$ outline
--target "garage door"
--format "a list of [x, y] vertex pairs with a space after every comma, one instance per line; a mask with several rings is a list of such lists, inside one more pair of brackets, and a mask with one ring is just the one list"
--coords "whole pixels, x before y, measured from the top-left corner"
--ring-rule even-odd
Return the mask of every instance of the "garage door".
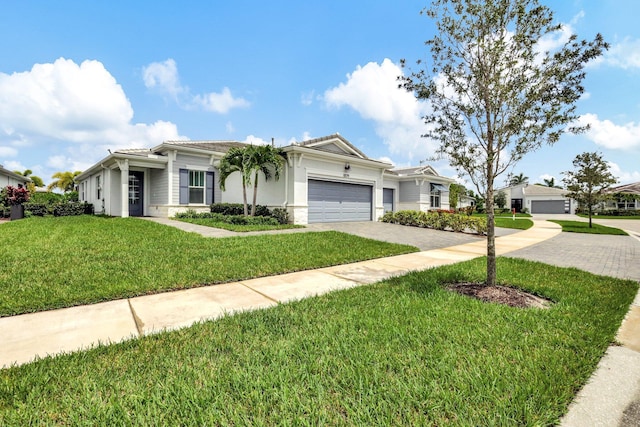
[[308, 223], [329, 222], [354, 221], [367, 221], [371, 220], [372, 205], [372, 186], [317, 180], [308, 180]]
[[564, 214], [569, 209], [565, 210], [565, 204], [569, 203], [568, 201], [560, 200], [547, 200], [545, 201], [531, 201], [531, 213], [546, 214]]

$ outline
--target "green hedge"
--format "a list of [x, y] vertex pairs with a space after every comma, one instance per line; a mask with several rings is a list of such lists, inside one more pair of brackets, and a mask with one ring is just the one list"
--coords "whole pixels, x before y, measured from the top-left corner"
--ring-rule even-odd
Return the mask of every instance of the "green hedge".
[[[285, 208], [275, 208], [271, 210], [267, 207], [263, 205], [256, 205], [255, 217], [266, 217], [273, 218], [278, 222], [273, 225], [282, 224], [289, 224], [289, 215]], [[226, 216], [244, 216], [244, 208], [243, 204], [235, 203], [215, 203], [210, 206], [211, 213]], [[178, 216], [182, 214], [177, 214], [176, 218], [196, 218], [192, 216]], [[198, 218], [212, 218], [207, 216], [199, 216]], [[238, 222], [232, 224], [246, 224]], [[224, 222], [229, 222], [225, 220], [220, 220]], [[251, 210], [251, 206], [249, 206], [249, 211]], [[254, 223], [257, 225], [262, 223]]]
[[220, 213], [208, 212], [199, 213], [191, 209], [190, 209], [185, 212], [177, 213], [174, 218], [183, 219], [210, 219], [221, 222], [237, 225], [279, 225], [280, 223], [277, 218], [269, 216], [253, 216], [255, 217], [240, 215], [225, 215]]
[[480, 217], [471, 217], [464, 214], [449, 213], [441, 211], [435, 212], [426, 212], [410, 210], [404, 210], [396, 212], [387, 212], [380, 220], [384, 222], [410, 226], [440, 230], [448, 230], [456, 232], [464, 232], [468, 230], [483, 235], [487, 233], [487, 223], [486, 218]]

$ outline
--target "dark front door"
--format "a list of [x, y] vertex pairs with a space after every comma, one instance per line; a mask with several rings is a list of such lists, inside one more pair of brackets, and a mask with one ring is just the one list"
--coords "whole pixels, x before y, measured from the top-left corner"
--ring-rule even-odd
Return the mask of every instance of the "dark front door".
[[516, 212], [521, 212], [523, 207], [523, 199], [512, 199], [511, 202], [511, 209], [515, 209]]
[[131, 171], [129, 174], [129, 216], [143, 216], [143, 184], [144, 174], [143, 172]]

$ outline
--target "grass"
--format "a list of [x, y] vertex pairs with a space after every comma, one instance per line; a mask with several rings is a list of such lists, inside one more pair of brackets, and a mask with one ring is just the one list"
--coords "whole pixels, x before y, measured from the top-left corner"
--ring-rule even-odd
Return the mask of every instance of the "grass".
[[499, 280], [553, 299], [555, 303], [549, 310], [511, 308], [495, 304], [487, 304], [443, 290], [443, 283], [483, 280], [486, 260], [482, 259], [408, 275], [373, 285], [337, 292], [260, 311], [245, 313], [188, 328], [58, 357], [0, 371], [0, 425], [13, 426], [38, 424], [89, 425], [547, 425], [556, 424], [577, 392], [587, 380], [612, 339], [637, 290], [638, 283], [520, 260], [500, 258], [498, 264]]
[[304, 226], [291, 224], [269, 225], [264, 224], [258, 225], [246, 225], [232, 224], [207, 218], [181, 218], [176, 220], [189, 223], [232, 231], [237, 232], [264, 231], [278, 230], [298, 228], [304, 228]]
[[[591, 217], [594, 219], [610, 219], [631, 220], [640, 220], [640, 215], [626, 215], [628, 216], [620, 215], [613, 215], [599, 214], [595, 214]], [[584, 218], [589, 218], [588, 214], [577, 214], [577, 216]]]
[[103, 218], [92, 216], [60, 217], [30, 218], [3, 224], [0, 229], [3, 251], [0, 261], [0, 316], [4, 316], [91, 303], [171, 290], [323, 267], [417, 251], [415, 247], [382, 242], [337, 232], [297, 233], [212, 239], [136, 218]]
[[496, 227], [516, 229], [525, 230], [530, 228], [533, 226], [533, 222], [531, 220], [524, 218], [518, 218], [514, 220], [510, 217], [495, 217], [494, 221]]
[[[525, 230], [530, 228], [533, 226], [533, 222], [526, 218], [530, 218], [531, 214], [519, 213], [516, 214], [516, 220], [513, 220], [513, 214], [506, 213], [504, 214], [496, 214], [494, 217], [495, 226], [497, 227], [514, 229]], [[486, 218], [487, 214], [475, 213], [471, 216], [478, 217], [482, 217]]]
[[583, 233], [592, 234], [615, 235], [628, 235], [626, 232], [617, 228], [609, 227], [593, 223], [592, 224], [592, 228], [590, 228], [588, 222], [578, 221], [548, 220], [562, 226], [562, 232], [568, 232]]

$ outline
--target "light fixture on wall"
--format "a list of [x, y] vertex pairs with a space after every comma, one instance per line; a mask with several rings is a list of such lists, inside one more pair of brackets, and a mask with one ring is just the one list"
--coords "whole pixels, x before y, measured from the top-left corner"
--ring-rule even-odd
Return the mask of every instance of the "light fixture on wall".
[[345, 163], [344, 169], [346, 170], [350, 170], [350, 165], [347, 161], [347, 163]]

